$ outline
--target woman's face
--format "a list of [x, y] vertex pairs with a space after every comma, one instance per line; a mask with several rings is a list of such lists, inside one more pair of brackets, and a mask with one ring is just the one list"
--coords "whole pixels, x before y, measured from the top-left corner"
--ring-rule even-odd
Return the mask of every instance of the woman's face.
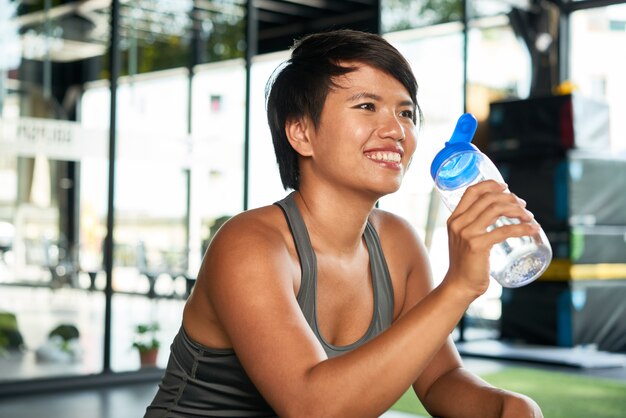
[[417, 129], [414, 122], [416, 106], [407, 90], [400, 82], [390, 75], [376, 68], [356, 62], [345, 63], [352, 66], [357, 69], [334, 80], [337, 87], [331, 88], [326, 99], [317, 128], [312, 130], [311, 139], [312, 155], [311, 168], [317, 177], [337, 184], [359, 188], [380, 195], [388, 194], [397, 190], [408, 167], [416, 147], [416, 139]]

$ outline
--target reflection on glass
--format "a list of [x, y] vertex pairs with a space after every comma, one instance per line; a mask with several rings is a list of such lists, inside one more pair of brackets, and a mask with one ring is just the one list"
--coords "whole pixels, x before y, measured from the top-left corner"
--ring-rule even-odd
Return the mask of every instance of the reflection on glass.
[[597, 8], [573, 13], [571, 17], [570, 61], [569, 66], [571, 74], [571, 80], [576, 91], [583, 96], [606, 103], [609, 108], [609, 123], [611, 147], [612, 151], [620, 152], [626, 150], [626, 120], [623, 116], [626, 112], [626, 80], [624, 76], [626, 69], [626, 55], [612, 51], [622, 51], [626, 41], [626, 5], [618, 5], [609, 7]]
[[8, 103], [19, 103], [19, 111], [11, 117], [3, 117], [0, 122], [3, 135], [0, 144], [3, 150], [0, 162], [3, 184], [0, 200], [0, 344], [0, 380], [19, 380], [60, 375], [91, 374], [101, 371], [103, 296], [92, 286], [94, 279], [80, 261], [84, 251], [81, 226], [86, 220], [80, 210], [80, 169], [85, 133], [76, 122], [53, 120], [46, 111], [48, 102], [42, 102], [40, 96], [34, 96], [38, 106], [29, 107], [33, 96], [12, 96]]
[[461, 20], [462, 16], [462, 0], [441, 0], [437, 1], [425, 0], [382, 0], [381, 7], [382, 32], [386, 33], [437, 24]]
[[[69, 3], [0, 1], [0, 152], [0, 352], [10, 348], [9, 364], [0, 359], [0, 380], [23, 379], [55, 375], [95, 373], [102, 372], [105, 276], [103, 271], [102, 246], [106, 234], [110, 93], [107, 81], [110, 5], [106, 2]], [[200, 3], [189, 1], [138, 1], [121, 3], [120, 22], [122, 73], [118, 88], [116, 186], [112, 363], [114, 370], [134, 370], [140, 362], [129, 354], [129, 343], [137, 321], [160, 321], [159, 337], [168, 341], [178, 325], [183, 301], [190, 291], [204, 248], [222, 221], [242, 209], [243, 165], [244, 65], [240, 62], [216, 71], [195, 70], [193, 105], [189, 110], [189, 64], [244, 56], [245, 5], [236, 0]], [[63, 342], [50, 333], [60, 325], [66, 334]]]
[[[89, 268], [89, 254], [99, 253], [100, 249], [90, 249], [89, 234], [95, 234], [91, 241], [96, 243], [102, 224], [90, 217], [88, 209], [82, 206], [81, 192], [88, 187], [91, 193], [106, 195], [106, 189], [97, 185], [86, 185], [81, 182], [81, 169], [104, 143], [105, 133], [88, 131], [78, 123], [78, 101], [80, 93], [76, 86], [98, 77], [100, 58], [107, 46], [92, 38], [94, 23], [78, 17], [72, 8], [59, 8], [52, 2], [18, 2], [5, 0], [0, 3], [0, 20], [0, 353], [0, 382], [47, 377], [90, 374], [102, 372], [102, 347], [104, 300], [95, 283], [102, 284], [102, 277], [97, 277], [97, 267]], [[103, 28], [105, 36], [109, 26], [105, 23]]]

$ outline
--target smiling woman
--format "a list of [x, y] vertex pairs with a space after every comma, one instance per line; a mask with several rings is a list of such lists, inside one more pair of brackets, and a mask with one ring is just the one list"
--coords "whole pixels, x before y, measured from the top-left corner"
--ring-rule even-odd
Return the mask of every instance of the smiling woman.
[[[334, 188], [350, 181], [362, 181], [358, 189], [365, 193], [386, 194], [397, 191], [416, 147], [415, 103], [401, 83], [391, 76], [372, 67], [355, 62], [346, 62], [340, 64], [351, 72], [337, 78], [329, 91], [318, 124], [314, 123], [305, 117], [294, 117], [287, 120], [285, 129], [292, 148], [300, 155], [299, 166], [302, 180], [299, 187], [330, 182]], [[364, 164], [363, 157], [374, 164]], [[355, 176], [345, 176], [346, 172], [352, 172]]]
[[[214, 236], [205, 254], [195, 287], [185, 307], [180, 331], [173, 341], [169, 364], [158, 391], [145, 416], [156, 416], [319, 417], [379, 417], [411, 386], [431, 415], [465, 417], [542, 417], [536, 403], [524, 395], [496, 389], [464, 369], [449, 336], [469, 304], [486, 290], [489, 282], [488, 255], [490, 247], [503, 238], [526, 235], [534, 229], [531, 215], [499, 184], [490, 181], [477, 186], [460, 202], [450, 234], [450, 269], [442, 284], [433, 288], [427, 253], [420, 238], [402, 217], [374, 208], [380, 198], [398, 190], [416, 147], [416, 121], [422, 118], [417, 103], [417, 83], [405, 58], [381, 36], [349, 30], [339, 30], [306, 36], [295, 44], [290, 59], [275, 72], [267, 87], [267, 112], [283, 186], [292, 190], [276, 204], [249, 210], [231, 217]], [[502, 214], [519, 218], [520, 224], [485, 233], [487, 226]]]

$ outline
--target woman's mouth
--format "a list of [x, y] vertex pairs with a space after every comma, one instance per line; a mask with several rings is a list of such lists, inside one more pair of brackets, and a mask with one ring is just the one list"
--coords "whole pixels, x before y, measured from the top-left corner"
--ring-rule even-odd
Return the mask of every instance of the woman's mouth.
[[374, 151], [376, 152], [371, 152], [364, 154], [368, 159], [379, 162], [392, 163], [400, 163], [402, 158], [401, 154], [399, 152], [383, 151]]

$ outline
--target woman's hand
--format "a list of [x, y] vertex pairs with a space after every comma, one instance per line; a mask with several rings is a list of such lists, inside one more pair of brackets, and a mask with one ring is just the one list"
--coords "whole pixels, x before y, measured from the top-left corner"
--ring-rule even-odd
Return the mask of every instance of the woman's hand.
[[[525, 202], [508, 191], [506, 185], [492, 180], [488, 180], [469, 187], [464, 194], [457, 207], [447, 221], [449, 248], [449, 269], [445, 279], [449, 283], [455, 283], [474, 297], [478, 297], [486, 291], [489, 285], [489, 254], [493, 245], [508, 238], [530, 235], [537, 233], [540, 226], [535, 222], [532, 214], [525, 209]], [[494, 228], [490, 232], [487, 228], [502, 216], [519, 219], [521, 223]]]

